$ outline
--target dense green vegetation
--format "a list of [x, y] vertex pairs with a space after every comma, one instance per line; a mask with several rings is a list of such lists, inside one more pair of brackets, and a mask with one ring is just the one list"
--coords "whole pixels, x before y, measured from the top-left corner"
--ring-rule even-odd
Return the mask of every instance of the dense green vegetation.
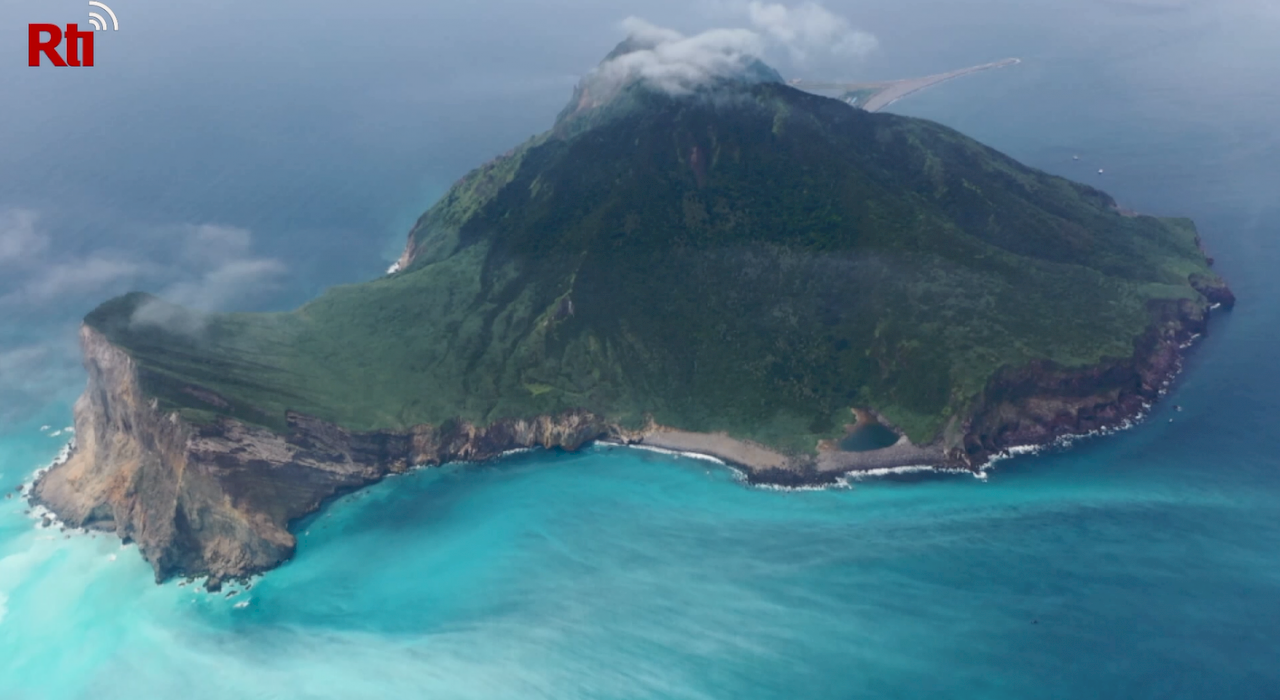
[[850, 406], [872, 406], [924, 443], [967, 408], [998, 368], [1046, 358], [1071, 367], [1133, 354], [1134, 340], [1151, 322], [1150, 301], [1195, 296], [1188, 275], [1210, 275], [1190, 221], [1121, 216], [1108, 196], [1090, 187], [1038, 172], [936, 123], [884, 114], [871, 114], [776, 83], [720, 85], [702, 94], [674, 97], [633, 85], [602, 108], [566, 111], [556, 129], [472, 173], [421, 219], [411, 235], [416, 255], [407, 270], [368, 283], [338, 287], [291, 314], [217, 314], [178, 326], [140, 322], [137, 307], [163, 303], [138, 294], [107, 302], [86, 320], [137, 358], [148, 391], [195, 421], [223, 414], [279, 428], [286, 410], [303, 411], [354, 429], [396, 428], [460, 418], [476, 423], [583, 407], [631, 425], [650, 415], [660, 423], [695, 430], [720, 430], [790, 450], [809, 450], [848, 420]]

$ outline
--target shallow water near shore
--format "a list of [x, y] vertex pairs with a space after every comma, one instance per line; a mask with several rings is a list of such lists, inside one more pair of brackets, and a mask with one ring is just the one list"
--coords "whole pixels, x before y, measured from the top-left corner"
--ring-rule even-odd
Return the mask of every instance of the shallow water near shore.
[[[904, 57], [905, 38], [884, 27], [876, 69], [915, 76], [1019, 54], [1021, 66], [968, 77], [903, 100], [891, 110], [942, 121], [1036, 167], [1098, 185], [1133, 210], [1195, 217], [1211, 254], [1241, 300], [1234, 312], [1217, 315], [1164, 401], [1133, 430], [998, 462], [985, 479], [914, 472], [852, 481], [842, 489], [785, 491], [749, 488], [726, 466], [654, 452], [602, 446], [574, 454], [531, 451], [486, 464], [414, 471], [340, 500], [298, 525], [299, 556], [266, 577], [210, 595], [174, 580], [157, 587], [136, 549], [112, 537], [38, 528], [21, 499], [0, 497], [0, 695], [4, 700], [419, 697], [456, 698], [1273, 698], [1280, 682], [1280, 376], [1275, 361], [1280, 332], [1280, 138], [1273, 129], [1280, 95], [1255, 79], [1280, 63], [1275, 19], [1242, 19], [1205, 3], [1095, 3], [1049, 2], [1041, 11], [992, 0], [965, 12], [991, 25], [957, 32], [955, 19], [922, 17], [899, 32], [934, 32], [942, 49]], [[0, 491], [11, 492], [66, 444], [71, 404], [60, 400], [0, 430]], [[352, 277], [345, 258], [368, 241], [331, 253], [334, 277], [304, 280], [315, 288]], [[317, 194], [347, 203], [345, 180]], [[58, 395], [75, 395], [81, 375]]]
[[[1218, 442], [1172, 426], [1157, 419], [1126, 436], [1087, 440], [1070, 451], [1004, 461], [986, 482], [963, 476], [918, 475], [856, 483], [852, 489], [784, 493], [750, 488], [714, 464], [638, 450], [599, 446], [577, 454], [531, 452], [488, 464], [419, 470], [343, 499], [299, 526], [301, 557], [253, 583], [212, 595], [171, 582], [157, 588], [135, 550], [108, 538], [35, 530], [15, 502], [0, 507], [0, 587], [8, 597], [0, 638], [6, 657], [6, 697], [343, 697], [369, 692], [450, 697], [848, 697], [852, 696], [1049, 697], [1251, 697], [1277, 680], [1275, 628], [1280, 622], [1280, 504], [1274, 497], [1275, 459], [1240, 449], [1228, 470], [1209, 476], [1202, 461], [1185, 459]], [[1213, 427], [1194, 385], [1182, 415]]]

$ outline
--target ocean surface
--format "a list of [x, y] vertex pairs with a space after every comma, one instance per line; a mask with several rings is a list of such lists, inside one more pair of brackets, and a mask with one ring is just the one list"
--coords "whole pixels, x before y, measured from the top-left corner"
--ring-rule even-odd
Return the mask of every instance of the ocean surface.
[[[135, 548], [111, 538], [39, 528], [13, 490], [62, 450], [83, 375], [75, 366], [74, 321], [104, 295], [127, 287], [218, 293], [225, 268], [199, 268], [191, 279], [170, 276], [185, 251], [164, 247], [175, 232], [215, 224], [236, 247], [235, 269], [280, 272], [248, 298], [221, 297], [225, 308], [286, 308], [325, 286], [374, 276], [389, 262], [412, 219], [460, 173], [548, 125], [573, 84], [562, 73], [595, 61], [617, 39], [608, 23], [638, 9], [590, 10], [602, 18], [552, 36], [545, 55], [521, 61], [504, 83], [442, 78], [439, 47], [423, 49], [422, 65], [391, 61], [366, 85], [360, 63], [320, 56], [313, 77], [286, 84], [277, 65], [241, 82], [239, 58], [210, 62], [200, 80], [185, 82], [135, 49], [126, 65], [146, 78], [101, 90], [106, 126], [6, 112], [0, 156], [21, 170], [0, 169], [0, 240], [29, 242], [24, 268], [0, 250], [0, 699], [177, 698], [1275, 698], [1280, 691], [1280, 276], [1280, 81], [1280, 12], [1269, 2], [1126, 1], [907, 3], [880, 0], [847, 9], [882, 45], [850, 77], [909, 77], [1017, 55], [1022, 65], [960, 79], [899, 102], [890, 110], [947, 123], [1029, 164], [1099, 186], [1139, 212], [1191, 216], [1241, 301], [1190, 351], [1184, 373], [1146, 421], [1129, 431], [998, 462], [985, 478], [917, 473], [853, 480], [838, 490], [784, 491], [749, 488], [715, 462], [602, 446], [575, 454], [527, 452], [494, 463], [419, 470], [342, 499], [299, 525], [297, 559], [253, 582], [212, 595], [176, 580], [157, 586]], [[340, 56], [359, 56], [359, 16], [302, 22]], [[26, 99], [57, 96], [35, 70], [3, 68], [0, 89]], [[534, 18], [515, 15], [485, 26], [495, 44], [512, 44]], [[442, 18], [429, 29], [456, 55], [470, 50]], [[87, 172], [59, 170], [44, 155], [76, 152]], [[173, 99], [163, 109], [129, 112], [158, 93]], [[674, 4], [654, 10], [653, 21], [683, 16]], [[4, 5], [3, 20], [44, 21]], [[333, 97], [364, 86], [359, 107]], [[62, 264], [79, 264], [79, 275], [54, 275]], [[460, 70], [489, 71], [483, 59]]]

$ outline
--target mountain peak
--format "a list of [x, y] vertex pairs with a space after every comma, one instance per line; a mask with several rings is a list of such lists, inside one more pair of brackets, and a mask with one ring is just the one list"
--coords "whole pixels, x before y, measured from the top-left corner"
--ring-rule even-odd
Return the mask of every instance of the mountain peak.
[[621, 95], [633, 88], [674, 95], [684, 95], [736, 86], [763, 83], [784, 83], [782, 76], [759, 58], [761, 48], [755, 34], [744, 30], [716, 30], [689, 37], [637, 21], [632, 25], [630, 34], [605, 56], [598, 66], [579, 82], [570, 102], [558, 117], [557, 124], [612, 103]]

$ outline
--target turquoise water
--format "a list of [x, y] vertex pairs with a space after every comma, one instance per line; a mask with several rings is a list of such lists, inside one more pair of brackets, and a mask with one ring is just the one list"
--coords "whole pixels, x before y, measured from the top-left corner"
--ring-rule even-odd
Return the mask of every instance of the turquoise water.
[[[417, 471], [346, 499], [300, 527], [302, 556], [230, 599], [169, 584], [157, 588], [134, 551], [109, 538], [44, 539], [12, 504], [0, 511], [0, 586], [8, 596], [0, 643], [6, 651], [6, 697], [353, 697], [376, 691], [396, 697], [1208, 697], [1264, 697], [1277, 680], [1280, 519], [1273, 458], [1241, 451], [1228, 459], [1194, 450], [1218, 441], [1155, 423], [1122, 438], [1089, 441], [1071, 452], [1007, 462], [985, 482], [970, 477], [879, 479], [821, 492], [777, 492], [744, 487], [728, 471], [704, 462], [612, 447], [574, 455], [529, 453], [496, 464]], [[1209, 409], [1189, 406], [1179, 417], [1205, 429], [1215, 427]]]
[[[1280, 134], [1276, 130], [1279, 15], [1266, 3], [1153, 2], [979, 2], [963, 7], [867, 3], [859, 22], [878, 33], [883, 48], [866, 66], [877, 74], [923, 74], [1015, 55], [1023, 65], [966, 78], [898, 103], [894, 110], [943, 121], [1038, 167], [1100, 185], [1134, 210], [1193, 216], [1241, 301], [1190, 354], [1186, 372], [1146, 423], [1121, 435], [1080, 441], [1069, 450], [1005, 460], [986, 478], [917, 474], [858, 481], [841, 490], [786, 492], [752, 489], [713, 463], [605, 447], [571, 455], [531, 452], [492, 464], [417, 471], [341, 500], [299, 527], [299, 557], [230, 598], [168, 583], [157, 587], [135, 549], [108, 538], [37, 529], [19, 499], [0, 499], [0, 698], [634, 698], [1273, 698], [1280, 683], [1280, 374], [1274, 363], [1280, 324]], [[122, 223], [154, 216], [252, 227], [264, 250], [289, 257], [292, 277], [260, 306], [286, 305], [314, 288], [375, 273], [397, 220], [457, 172], [434, 178], [433, 143], [454, 139], [447, 170], [482, 160], [546, 124], [568, 91], [559, 85], [538, 93], [528, 114], [467, 103], [467, 87], [424, 72], [451, 101], [422, 126], [395, 110], [387, 117], [321, 110], [306, 81], [294, 86], [306, 128], [242, 143], [232, 138], [135, 152], [71, 138], [99, 175], [118, 160], [126, 175], [102, 186], [116, 199], [104, 223], [61, 226], [58, 213], [47, 214], [69, 257], [89, 255], [99, 234], [130, 240]], [[6, 351], [57, 342], [93, 296], [87, 293], [0, 326], [0, 489], [10, 491], [62, 448], [80, 371], [17, 376]], [[93, 177], [50, 172], [22, 180], [0, 172], [0, 206], [67, 201], [88, 212]], [[260, 90], [258, 111], [220, 114], [250, 125], [285, 106], [267, 84], [213, 79], [183, 102], [181, 114], [205, 112], [204, 100]], [[546, 61], [576, 65], [604, 53], [593, 46]], [[203, 148], [215, 155], [209, 171], [180, 172]], [[357, 82], [327, 62], [336, 90]], [[40, 389], [2, 393], [28, 379]], [[258, 161], [258, 180], [238, 169]]]

